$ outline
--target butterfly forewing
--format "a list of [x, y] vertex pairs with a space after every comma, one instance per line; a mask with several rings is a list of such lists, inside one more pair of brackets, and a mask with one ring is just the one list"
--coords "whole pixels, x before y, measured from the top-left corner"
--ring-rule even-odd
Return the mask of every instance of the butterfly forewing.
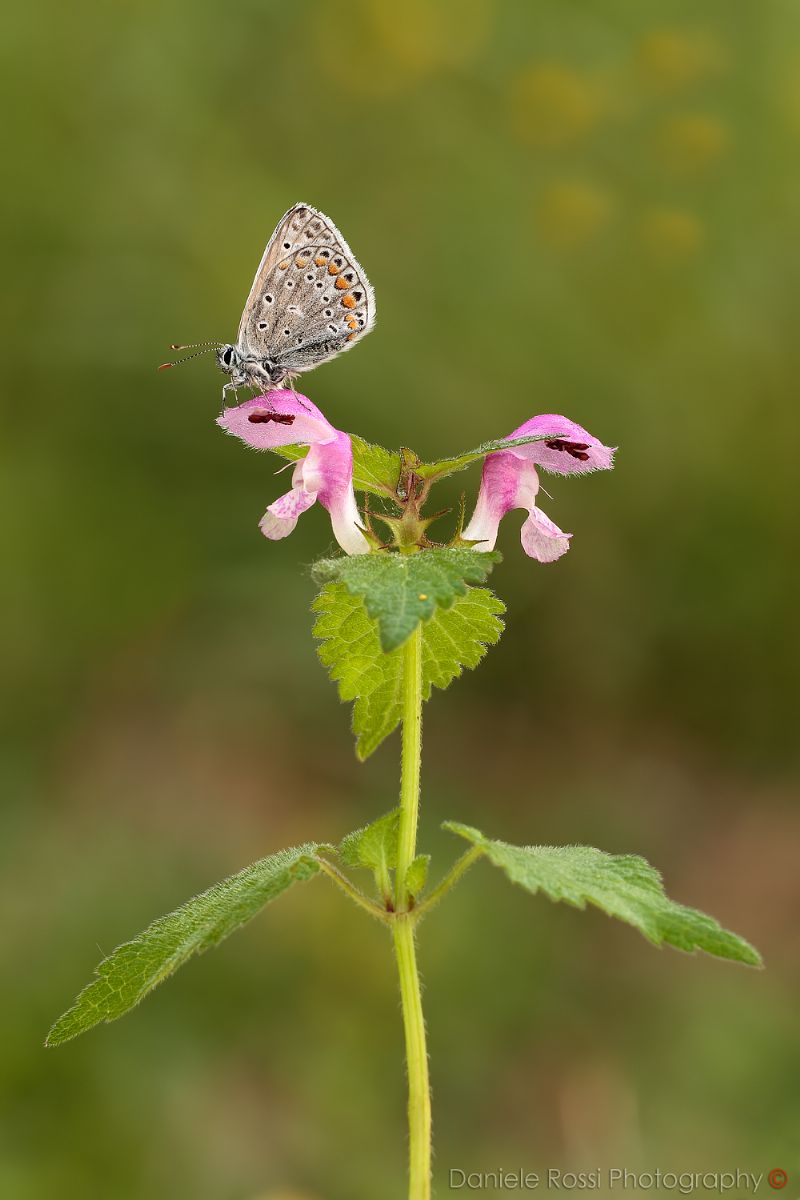
[[351, 347], [357, 338], [371, 329], [375, 314], [374, 296], [364, 271], [332, 221], [316, 210], [303, 204], [295, 206], [283, 217], [270, 240], [257, 273], [240, 322], [239, 347], [246, 353], [268, 358], [291, 373], [305, 371]]

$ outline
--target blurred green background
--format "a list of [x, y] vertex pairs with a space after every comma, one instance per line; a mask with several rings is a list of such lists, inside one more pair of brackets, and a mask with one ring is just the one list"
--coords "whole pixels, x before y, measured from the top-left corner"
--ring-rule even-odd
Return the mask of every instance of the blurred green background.
[[613, 474], [548, 482], [547, 514], [576, 536], [564, 561], [542, 568], [520, 552], [517, 517], [504, 523], [494, 586], [510, 607], [507, 634], [481, 667], [428, 708], [422, 837], [440, 872], [459, 850], [437, 827], [451, 816], [511, 841], [585, 842], [650, 858], [677, 899], [707, 909], [763, 950], [766, 973], [652, 948], [627, 927], [532, 899], [480, 866], [424, 929], [421, 951], [432, 1057], [439, 1194], [451, 1168], [800, 1169], [797, 736], [797, 510], [791, 446], [797, 432], [800, 151], [800, 8], [785, 2], [578, 0], [353, 0], [348, 4], [129, 0], [113, 5], [50, 2], [7, 11], [0, 84], [5, 96], [6, 426], [3, 451], [5, 728], [0, 942], [4, 958], [0, 1196], [16, 1200], [372, 1200], [404, 1194], [405, 1139], [401, 1023], [388, 941], [320, 880], [292, 893], [212, 955], [191, 964], [130, 1017], [57, 1051], [43, 1051], [43, 1035], [104, 953], [198, 889], [265, 853], [308, 838], [336, 840], [395, 802], [397, 737], [363, 767], [354, 760], [346, 710], [314, 657], [308, 564], [332, 543], [326, 513], [312, 510], [287, 542], [266, 544], [256, 521], [283, 487], [271, 464], [216, 429], [221, 379], [209, 358], [157, 376], [169, 341], [232, 337], [262, 247], [280, 213], [300, 199], [329, 211], [361, 258], [378, 293], [379, 327], [358, 350], [306, 377], [303, 387], [339, 427], [434, 458], [504, 434], [538, 411], [564, 412], [621, 451]]

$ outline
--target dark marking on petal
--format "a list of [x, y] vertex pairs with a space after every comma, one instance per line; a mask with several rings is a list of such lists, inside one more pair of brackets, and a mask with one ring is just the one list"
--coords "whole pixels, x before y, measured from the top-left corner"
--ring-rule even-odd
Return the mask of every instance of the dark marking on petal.
[[272, 422], [283, 425], [290, 425], [294, 423], [295, 419], [295, 414], [286, 414], [275, 411], [254, 411], [247, 416], [250, 423], [268, 423]]
[[590, 460], [590, 455], [584, 452], [589, 450], [589, 444], [568, 441], [564, 439], [552, 439], [545, 442], [546, 447], [553, 450], [561, 452], [565, 452], [577, 460], [585, 462]]

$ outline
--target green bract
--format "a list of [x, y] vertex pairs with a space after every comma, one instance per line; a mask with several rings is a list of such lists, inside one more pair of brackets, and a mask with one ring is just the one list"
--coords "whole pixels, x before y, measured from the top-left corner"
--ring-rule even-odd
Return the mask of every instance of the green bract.
[[375, 871], [396, 868], [400, 809], [396, 808], [367, 826], [346, 836], [337, 850], [341, 861], [346, 866], [366, 868]]

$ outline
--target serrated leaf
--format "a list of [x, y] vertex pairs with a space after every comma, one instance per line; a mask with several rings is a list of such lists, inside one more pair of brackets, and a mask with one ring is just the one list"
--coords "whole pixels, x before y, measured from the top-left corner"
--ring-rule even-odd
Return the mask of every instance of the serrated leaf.
[[[342, 701], [355, 701], [352, 726], [357, 738], [357, 756], [365, 760], [395, 728], [401, 719], [402, 649], [384, 653], [380, 645], [377, 622], [369, 617], [361, 597], [350, 593], [343, 584], [328, 584], [311, 606], [317, 617], [313, 633], [319, 641], [318, 654], [337, 686]], [[433, 685], [443, 690], [466, 668], [476, 667], [490, 644], [497, 642], [504, 628], [498, 616], [505, 611], [504, 604], [487, 589], [469, 588], [465, 595], [458, 597], [450, 609], [438, 609], [433, 617], [422, 626], [422, 659], [423, 697], [429, 699]]]
[[382, 650], [388, 652], [400, 646], [421, 622], [429, 621], [437, 608], [449, 608], [457, 597], [466, 594], [468, 585], [482, 583], [501, 556], [495, 552], [483, 553], [463, 548], [425, 549], [414, 554], [374, 553], [320, 560], [312, 569], [314, 577], [320, 583], [338, 582], [344, 584], [352, 594], [363, 597], [368, 614], [378, 622]]
[[316, 848], [313, 843], [286, 850], [260, 860], [236, 874], [214, 885], [173, 912], [156, 920], [136, 938], [121, 945], [98, 965], [95, 979], [80, 993], [72, 1007], [57, 1020], [47, 1037], [46, 1045], [58, 1045], [103, 1022], [110, 1022], [127, 1012], [193, 955], [202, 953], [222, 940], [253, 917], [268, 903], [295, 882], [311, 878], [320, 869], [312, 856]]
[[420, 854], [409, 865], [406, 875], [406, 887], [409, 894], [414, 898], [418, 898], [425, 888], [431, 856], [427, 854]]
[[397, 486], [401, 466], [399, 453], [368, 442], [359, 437], [351, 435], [354, 468], [353, 485], [356, 490], [368, 491], [374, 494], [384, 496], [388, 493], [393, 494]]
[[[383, 497], [394, 494], [400, 473], [400, 454], [370, 443], [355, 435], [350, 435], [353, 455], [353, 486], [358, 491], [364, 491]], [[308, 454], [308, 446], [295, 444], [275, 448], [273, 452], [283, 458], [294, 462]]]
[[380, 871], [385, 868], [392, 869], [396, 868], [400, 813], [400, 809], [396, 808], [365, 827], [345, 836], [338, 849], [339, 856], [344, 865], [354, 867], [362, 867], [375, 871]]
[[519, 847], [487, 838], [477, 829], [455, 822], [446, 822], [444, 827], [479, 846], [487, 858], [514, 882], [534, 894], [540, 890], [553, 901], [563, 901], [581, 909], [588, 903], [638, 928], [645, 937], [656, 945], [667, 944], [688, 952], [699, 949], [713, 955], [752, 965], [761, 965], [760, 955], [748, 942], [721, 927], [716, 920], [699, 911], [674, 902], [665, 894], [660, 874], [641, 857], [633, 855], [612, 855], [591, 847], [581, 846], [552, 847], [540, 846]]
[[534, 442], [548, 440], [559, 436], [556, 432], [537, 435], [528, 435], [513, 439], [496, 439], [485, 443], [473, 450], [454, 457], [421, 464], [415, 473], [422, 479], [440, 479], [465, 469], [473, 463], [484, 458], [489, 454]]

